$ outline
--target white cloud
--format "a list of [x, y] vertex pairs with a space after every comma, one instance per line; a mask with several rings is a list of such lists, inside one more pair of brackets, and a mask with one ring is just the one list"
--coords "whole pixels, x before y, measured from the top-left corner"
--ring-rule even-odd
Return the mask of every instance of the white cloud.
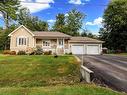
[[47, 20], [48, 23], [53, 23], [57, 20], [49, 19], [51, 20]]
[[76, 5], [84, 4], [82, 5], [86, 4], [81, 1], [86, 1], [87, 2], [91, 0], [69, 0], [69, 3], [72, 4], [78, 4]]
[[[28, 8], [30, 10], [31, 13], [35, 13], [35, 12], [38, 12], [42, 10], [47, 9], [51, 7], [49, 3], [54, 3], [54, 0], [35, 0], [35, 2], [33, 2], [33, 0], [19, 0], [24, 2], [21, 2], [21, 4], [24, 7]], [[26, 3], [26, 2], [30, 2], [30, 3]], [[32, 1], [33, 3], [31, 3]], [[45, 4], [44, 2], [46, 2]], [[43, 3], [44, 3], [44, 4]]]
[[69, 16], [67, 12], [65, 15], [65, 16]]
[[69, 3], [74, 4], [82, 4], [81, 0], [70, 0]]
[[0, 18], [3, 17], [3, 16], [0, 12]]
[[92, 22], [86, 22], [86, 25], [92, 26], [97, 25], [98, 26], [102, 26], [102, 24], [103, 18], [101, 17], [99, 17]]

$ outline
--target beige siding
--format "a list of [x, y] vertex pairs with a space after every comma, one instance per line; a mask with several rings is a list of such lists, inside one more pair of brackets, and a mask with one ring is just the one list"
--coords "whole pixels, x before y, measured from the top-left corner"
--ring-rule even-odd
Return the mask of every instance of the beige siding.
[[[51, 47], [49, 48], [55, 49], [57, 46], [57, 39], [52, 39], [50, 40], [51, 42]], [[36, 39], [36, 46], [38, 46], [42, 47], [42, 41], [44, 40], [40, 39]], [[65, 40], [64, 44], [64, 48], [67, 49], [69, 48], [69, 45], [68, 40]]]
[[[11, 37], [10, 48], [11, 51], [16, 51], [16, 52], [20, 50], [26, 50], [28, 48], [33, 48], [35, 45], [34, 41], [34, 37], [25, 29], [23, 27], [17, 30], [17, 31], [13, 33]], [[27, 45], [25, 46], [18, 46], [17, 43], [17, 38], [22, 36], [27, 38]]]
[[[50, 49], [55, 49], [55, 46], [57, 46], [57, 39], [52, 39], [48, 41], [52, 42], [51, 43], [51, 46], [49, 47], [47, 47], [47, 49], [52, 48]], [[36, 39], [36, 48], [38, 46], [43, 48], [43, 44], [42, 46], [43, 43], [42, 43], [44, 39], [43, 40], [41, 39]], [[46, 48], [45, 46], [44, 48]], [[46, 40], [46, 39], [45, 38], [45, 40]]]

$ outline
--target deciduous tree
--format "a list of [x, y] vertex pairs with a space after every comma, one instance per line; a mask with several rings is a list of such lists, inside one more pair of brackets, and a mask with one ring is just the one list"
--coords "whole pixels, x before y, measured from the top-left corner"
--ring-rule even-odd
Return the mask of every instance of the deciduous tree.
[[[104, 27], [109, 34], [108, 37], [108, 48], [116, 50], [120, 50], [127, 51], [127, 0], [111, 0], [106, 10], [105, 10], [103, 18], [104, 18]], [[102, 35], [105, 36], [105, 35], [106, 34]]]

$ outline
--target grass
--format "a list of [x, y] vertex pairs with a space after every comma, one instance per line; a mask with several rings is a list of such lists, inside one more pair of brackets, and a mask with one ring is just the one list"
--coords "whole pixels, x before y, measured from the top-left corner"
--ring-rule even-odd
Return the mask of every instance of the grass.
[[125, 95], [120, 93], [119, 93], [106, 88], [98, 87], [94, 85], [73, 85], [69, 86], [56, 86], [50, 87], [52, 86], [48, 87], [41, 87], [35, 88], [37, 87], [31, 88], [1, 88], [0, 91], [0, 95]]
[[0, 50], [0, 54], [2, 54], [3, 50]]
[[79, 83], [79, 74], [80, 76], [79, 68], [79, 64], [76, 59], [72, 56], [60, 56], [57, 58], [52, 57], [54, 56], [26, 56], [28, 55], [22, 56], [14, 56], [4, 55], [0, 55], [0, 95], [124, 95], [121, 93], [115, 92], [110, 89], [99, 87], [92, 85], [83, 84]]
[[111, 55], [122, 56], [127, 56], [127, 53], [120, 53], [116, 54], [108, 54]]
[[57, 58], [52, 57], [54, 56], [6, 56], [0, 55], [0, 87], [28, 87], [45, 86], [61, 84], [71, 84], [79, 82], [79, 68], [76, 59], [72, 56], [60, 56]]

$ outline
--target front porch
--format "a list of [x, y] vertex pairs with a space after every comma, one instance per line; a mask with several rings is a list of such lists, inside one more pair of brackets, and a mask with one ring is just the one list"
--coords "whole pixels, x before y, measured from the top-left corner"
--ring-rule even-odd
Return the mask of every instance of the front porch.
[[35, 45], [36, 47], [40, 47], [44, 50], [42, 51], [52, 51], [52, 54], [62, 54], [69, 53], [69, 45], [68, 40], [63, 38], [62, 40], [61, 38], [59, 39], [60, 38], [54, 39], [44, 39], [36, 38], [35, 41]]

